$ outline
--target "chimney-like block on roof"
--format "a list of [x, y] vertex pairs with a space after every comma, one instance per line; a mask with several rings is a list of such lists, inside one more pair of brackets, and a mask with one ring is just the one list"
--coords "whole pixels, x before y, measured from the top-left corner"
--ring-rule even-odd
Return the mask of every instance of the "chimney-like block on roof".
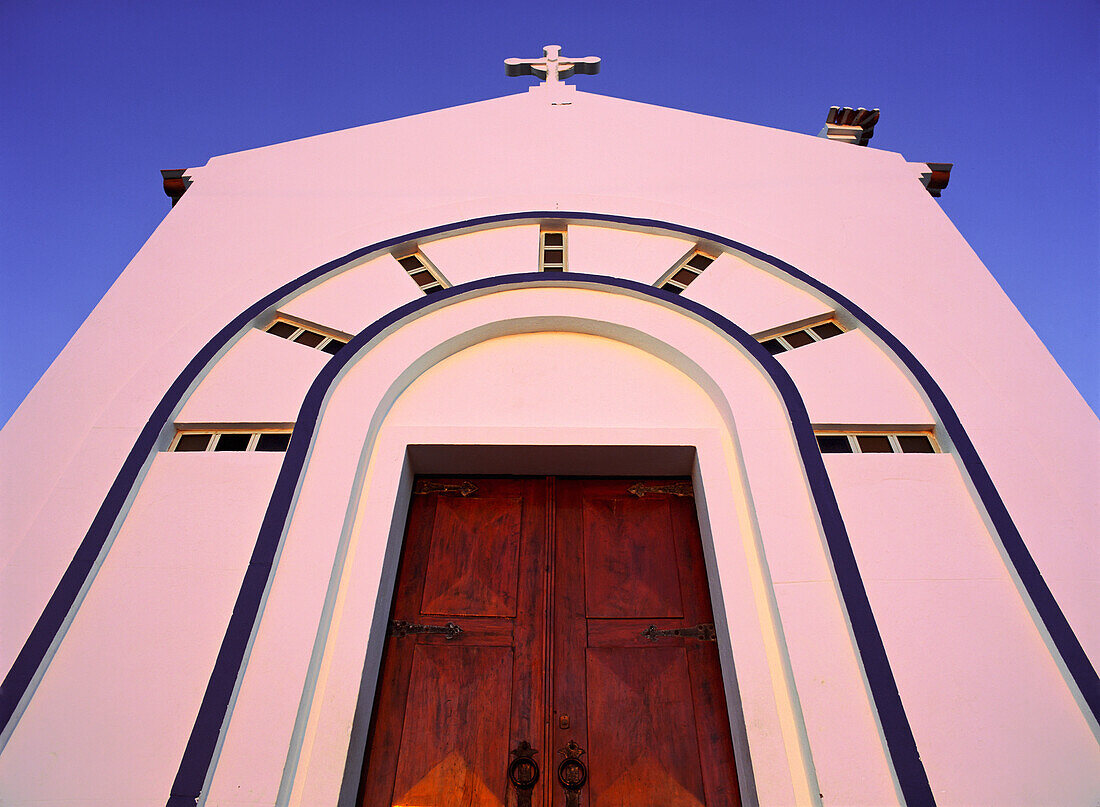
[[841, 108], [833, 105], [828, 113], [825, 127], [820, 131], [818, 136], [841, 142], [851, 143], [856, 145], [865, 146], [872, 137], [874, 128], [880, 117], [880, 109], [868, 110], [864, 108], [853, 109], [849, 107]]
[[171, 198], [172, 207], [176, 204], [191, 184], [191, 178], [186, 175], [187, 169], [167, 169], [161, 171], [163, 182], [164, 193]]
[[920, 176], [921, 180], [932, 197], [940, 197], [943, 189], [947, 187], [950, 178], [950, 174], [953, 164], [949, 163], [925, 163], [927, 170], [921, 171]]

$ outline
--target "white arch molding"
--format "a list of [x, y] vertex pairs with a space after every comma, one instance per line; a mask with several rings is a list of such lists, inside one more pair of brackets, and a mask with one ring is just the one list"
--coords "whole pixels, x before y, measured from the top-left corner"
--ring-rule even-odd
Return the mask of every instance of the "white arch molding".
[[[284, 774], [275, 801], [280, 804], [340, 804], [353, 797], [367, 731], [413, 472], [407, 448], [423, 444], [523, 446], [634, 446], [659, 458], [662, 447], [691, 446], [695, 451], [694, 475], [740, 778], [747, 802], [819, 804], [818, 779], [851, 780], [850, 761], [862, 754], [878, 796], [899, 797], [785, 407], [769, 376], [741, 346], [709, 323], [655, 299], [626, 290], [563, 281], [478, 290], [427, 307], [379, 334], [349, 361], [325, 400], [284, 534], [277, 567], [208, 787], [210, 801], [263, 786], [256, 773], [280, 764]], [[494, 422], [490, 408], [484, 425], [467, 430], [401, 422], [394, 415], [403, 394], [426, 372], [469, 348], [516, 334], [556, 334], [596, 336], [661, 363], [704, 397], [714, 413], [710, 428], [660, 422], [623, 428], [564, 421], [545, 431]], [[844, 725], [829, 725], [832, 741], [812, 744], [818, 749], [844, 749], [844, 759], [810, 758], [810, 739], [825, 729], [825, 715], [803, 713], [790, 660], [792, 640], [803, 658], [813, 642], [828, 650], [830, 683], [849, 714]], [[782, 611], [775, 587], [797, 583], [823, 594], [811, 629], [796, 610]], [[274, 691], [283, 695], [283, 709], [272, 708]], [[267, 747], [256, 747], [258, 736], [272, 739]], [[345, 511], [331, 505], [334, 498], [348, 503]], [[837, 731], [851, 735], [838, 743]]]

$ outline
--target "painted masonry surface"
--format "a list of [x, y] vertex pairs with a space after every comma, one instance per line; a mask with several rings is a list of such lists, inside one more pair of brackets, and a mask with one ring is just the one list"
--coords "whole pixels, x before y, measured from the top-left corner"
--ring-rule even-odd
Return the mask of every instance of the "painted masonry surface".
[[[688, 477], [701, 539], [742, 804], [1094, 804], [1100, 796], [1096, 660], [1100, 649], [1096, 418], [931, 196], [943, 185], [946, 167], [863, 146], [871, 113], [840, 109], [819, 138], [580, 92], [561, 79], [598, 70], [598, 59], [568, 59], [550, 46], [541, 60], [508, 60], [508, 73], [544, 79], [528, 92], [219, 157], [165, 180], [177, 203], [5, 427], [0, 442], [2, 541], [0, 800], [6, 805], [356, 804], [401, 544], [416, 476]], [[533, 804], [566, 804], [552, 772], [560, 757], [539, 742], [543, 771]], [[517, 803], [503, 780], [507, 757], [477, 803]], [[584, 145], [530, 133], [585, 130]]]

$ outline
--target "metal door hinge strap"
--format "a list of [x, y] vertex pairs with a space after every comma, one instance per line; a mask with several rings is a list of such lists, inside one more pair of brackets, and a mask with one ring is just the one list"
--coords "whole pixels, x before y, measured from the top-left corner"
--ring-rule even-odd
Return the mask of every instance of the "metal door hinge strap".
[[466, 481], [459, 483], [450, 483], [438, 482], [430, 480], [420, 480], [414, 485], [413, 494], [425, 494], [437, 493], [446, 494], [457, 494], [463, 497], [467, 497], [477, 492], [478, 490], [477, 486], [470, 481]]
[[694, 497], [693, 484], [689, 481], [681, 481], [665, 484], [657, 484], [649, 485], [642, 483], [637, 483], [628, 488], [629, 493], [639, 498], [643, 497], [647, 494], [664, 494], [682, 497]]
[[660, 637], [683, 637], [694, 638], [704, 641], [716, 641], [715, 625], [707, 623], [694, 626], [695, 627], [661, 630], [652, 624], [640, 634], [654, 642]]
[[412, 634], [442, 634], [449, 640], [464, 632], [462, 628], [453, 622], [449, 622], [445, 625], [426, 625], [416, 624], [403, 620], [392, 620], [389, 626], [388, 635], [395, 637], [402, 637]]

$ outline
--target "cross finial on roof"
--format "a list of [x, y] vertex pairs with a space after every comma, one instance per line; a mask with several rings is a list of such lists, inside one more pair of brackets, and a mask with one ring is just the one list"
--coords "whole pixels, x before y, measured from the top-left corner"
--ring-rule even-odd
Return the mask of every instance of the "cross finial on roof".
[[509, 58], [505, 60], [506, 74], [510, 76], [534, 75], [544, 81], [547, 87], [557, 85], [563, 80], [577, 74], [593, 75], [599, 72], [601, 58], [593, 56], [578, 58], [564, 57], [560, 56], [561, 45], [546, 45], [544, 49], [544, 57], [537, 59], [529, 59]]

